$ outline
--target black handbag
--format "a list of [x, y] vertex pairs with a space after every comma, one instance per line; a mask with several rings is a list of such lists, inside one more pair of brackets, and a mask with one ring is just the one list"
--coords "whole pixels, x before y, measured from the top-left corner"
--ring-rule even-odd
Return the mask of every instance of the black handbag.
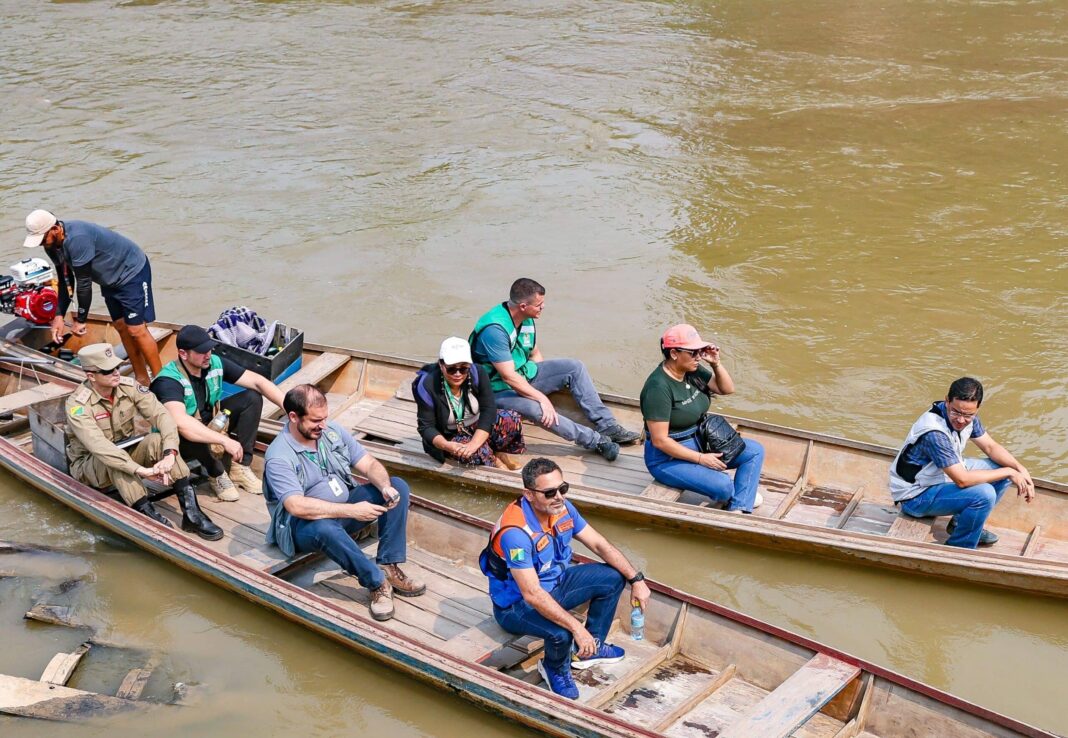
[[740, 454], [744, 450], [745, 442], [738, 432], [722, 416], [707, 412], [697, 424], [696, 442], [702, 453], [714, 453], [721, 454], [720, 459], [723, 463], [729, 466]]
[[[745, 445], [744, 439], [740, 435], [722, 416], [712, 413], [706, 413], [697, 424], [696, 441], [701, 452], [723, 454], [719, 457], [724, 464], [730, 465], [744, 449]], [[695, 372], [687, 375], [688, 379], [701, 391], [712, 396], [707, 383]]]

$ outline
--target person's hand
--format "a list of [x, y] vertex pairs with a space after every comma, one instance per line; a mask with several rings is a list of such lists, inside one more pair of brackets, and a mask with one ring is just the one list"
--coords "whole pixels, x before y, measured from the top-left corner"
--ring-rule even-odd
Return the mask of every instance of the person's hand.
[[81, 323], [76, 318], [72, 323], [72, 333], [77, 336], [85, 335], [87, 331], [87, 327], [85, 323]]
[[698, 463], [703, 466], [711, 469], [723, 471], [727, 469], [726, 465], [721, 459], [722, 453], [701, 453], [699, 456]]
[[54, 342], [58, 343], [61, 341], [66, 329], [63, 315], [55, 315], [51, 322], [51, 335]]
[[720, 362], [720, 350], [718, 346], [713, 345], [706, 348], [701, 357], [708, 362], [711, 366], [716, 367]]
[[558, 423], [558, 416], [557, 412], [548, 398], [543, 395], [538, 401], [542, 413], [542, 417], [540, 423], [545, 428], [550, 429]]
[[156, 463], [155, 468], [158, 473], [169, 473], [172, 469], [175, 463], [175, 455], [167, 453], [162, 459]]
[[585, 627], [580, 626], [573, 635], [577, 655], [581, 658], [588, 658], [594, 655], [597, 649], [597, 645], [595, 640]]
[[394, 487], [390, 486], [380, 490], [386, 503], [385, 509], [393, 509], [399, 502], [402, 496]]
[[475, 454], [476, 450], [470, 443], [460, 443], [458, 442], [455, 444], [454, 455], [464, 461], [468, 461]]
[[243, 455], [243, 449], [240, 443], [233, 439], [228, 437], [226, 437], [225, 441], [221, 444], [225, 452], [230, 455], [234, 462], [241, 462]]
[[1010, 477], [1011, 482], [1018, 488], [1018, 495], [1023, 497], [1025, 502], [1029, 503], [1034, 499], [1035, 495], [1034, 483], [1026, 469], [1022, 471], [1014, 471]]
[[632, 602], [637, 602], [642, 611], [646, 611], [651, 594], [651, 590], [645, 581], [641, 580], [631, 585], [631, 594]]
[[157, 473], [155, 467], [143, 467], [138, 467], [138, 468], [135, 472], [136, 475], [142, 478], [146, 479], [155, 476]]
[[359, 502], [357, 503], [352, 503], [350, 517], [360, 521], [367, 522], [374, 521], [388, 510], [386, 507], [368, 502]]

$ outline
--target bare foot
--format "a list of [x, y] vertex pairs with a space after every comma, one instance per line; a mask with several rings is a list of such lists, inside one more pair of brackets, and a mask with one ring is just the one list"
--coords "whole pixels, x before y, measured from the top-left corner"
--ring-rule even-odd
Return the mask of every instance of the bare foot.
[[502, 452], [499, 452], [494, 455], [494, 466], [497, 468], [512, 470], [518, 470], [522, 465], [510, 455]]

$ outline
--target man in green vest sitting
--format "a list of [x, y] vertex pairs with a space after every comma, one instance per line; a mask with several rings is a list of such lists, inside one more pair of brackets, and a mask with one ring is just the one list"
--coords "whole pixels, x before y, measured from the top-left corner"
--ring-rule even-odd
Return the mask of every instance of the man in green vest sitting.
[[[508, 301], [497, 305], [479, 319], [469, 339], [475, 361], [483, 365], [490, 376], [498, 407], [517, 411], [525, 418], [538, 422], [552, 432], [587, 449], [594, 450], [609, 461], [614, 461], [619, 455], [619, 444], [635, 443], [641, 435], [622, 427], [603, 403], [584, 364], [576, 359], [544, 359], [536, 343], [535, 321], [544, 309], [545, 288], [533, 279], [519, 278], [512, 284]], [[547, 395], [564, 388], [568, 389], [593, 427], [586, 427], [558, 414]]]
[[[200, 462], [208, 474], [211, 488], [220, 501], [235, 501], [240, 498], [235, 484], [253, 494], [262, 494], [262, 485], [250, 468], [264, 396], [281, 408], [283, 396], [279, 388], [267, 379], [227, 359], [213, 354], [215, 342], [202, 327], [187, 324], [179, 332], [177, 338], [178, 359], [166, 365], [150, 386], [153, 392], [175, 420], [180, 436], [180, 452], [183, 458]], [[226, 435], [207, 426], [219, 411], [229, 411], [229, 431]], [[228, 475], [221, 461], [211, 454], [211, 444], [220, 445], [233, 461]], [[247, 390], [221, 400], [223, 381]]]

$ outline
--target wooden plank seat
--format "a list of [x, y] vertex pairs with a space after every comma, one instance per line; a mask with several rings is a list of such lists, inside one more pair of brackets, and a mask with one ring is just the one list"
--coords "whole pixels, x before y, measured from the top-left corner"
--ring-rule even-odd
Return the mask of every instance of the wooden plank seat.
[[[333, 352], [324, 352], [302, 367], [279, 385], [280, 391], [284, 394], [294, 387], [303, 384], [317, 384], [328, 377], [347, 363], [351, 357]], [[269, 418], [282, 410], [265, 398], [260, 418]]]
[[761, 736], [767, 738], [786, 738], [822, 709], [827, 703], [862, 673], [860, 668], [822, 653], [815, 656], [796, 672], [720, 734], [720, 738], [747, 738], [751, 736]]
[[23, 409], [33, 404], [68, 394], [72, 390], [69, 385], [51, 382], [35, 386], [0, 397], [0, 413], [7, 413]]
[[916, 518], [899, 511], [898, 516], [886, 534], [892, 538], [925, 542], [930, 542], [934, 540], [932, 529], [935, 518]]
[[0, 674], [0, 712], [19, 716], [51, 720], [80, 721], [90, 716], [98, 717], [146, 709], [147, 703], [124, 699], [13, 676]]
[[39, 681], [49, 684], [63, 686], [67, 683], [81, 659], [89, 650], [92, 646], [91, 642], [87, 641], [78, 646], [72, 653], [57, 653], [50, 661], [45, 668]]
[[149, 330], [150, 334], [154, 340], [158, 343], [162, 342], [174, 332], [172, 329], [154, 325], [150, 325]]

